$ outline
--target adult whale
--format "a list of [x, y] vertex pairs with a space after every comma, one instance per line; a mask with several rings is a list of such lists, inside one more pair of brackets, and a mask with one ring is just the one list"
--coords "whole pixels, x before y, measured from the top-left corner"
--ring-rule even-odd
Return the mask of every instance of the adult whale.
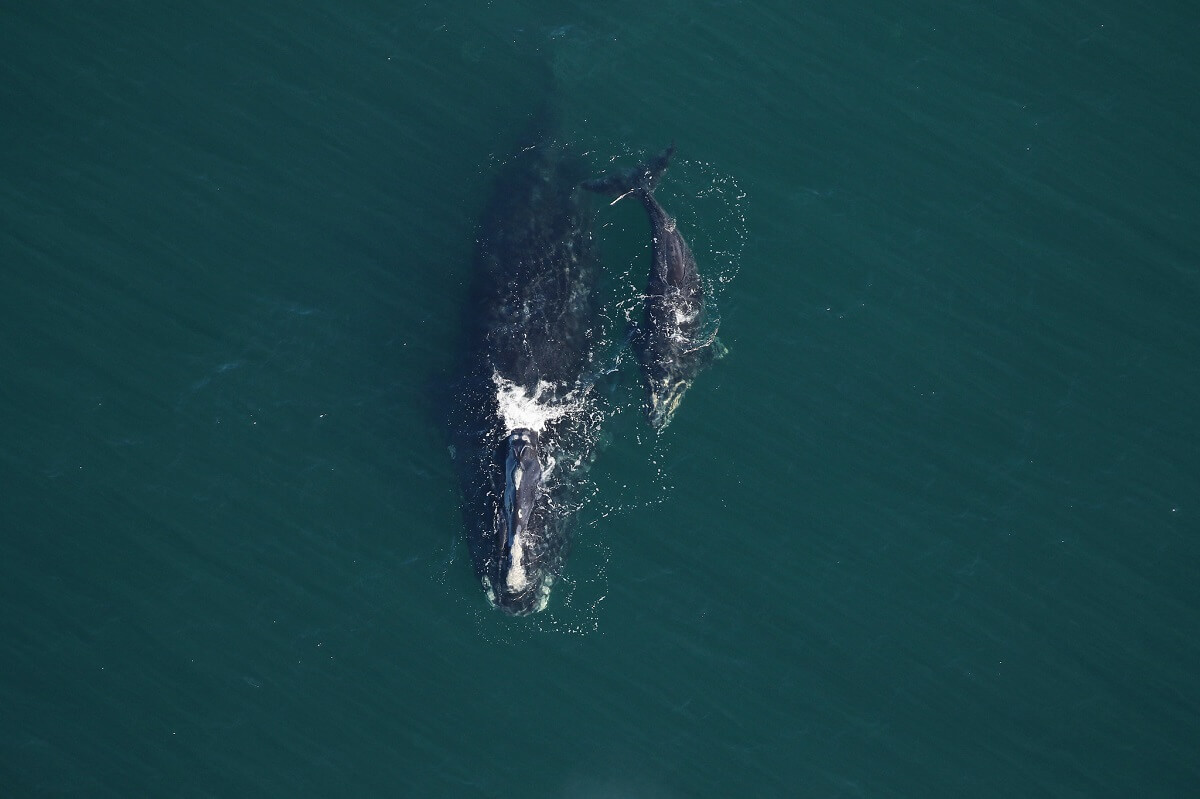
[[639, 198], [648, 215], [653, 245], [653, 256], [644, 301], [644, 320], [633, 332], [632, 343], [641, 368], [645, 395], [644, 409], [650, 425], [659, 432], [669, 424], [685, 392], [699, 372], [724, 353], [724, 348], [715, 337], [715, 329], [706, 332], [704, 287], [692, 251], [678, 228], [676, 220], [667, 213], [654, 195], [654, 190], [676, 148], [673, 144], [654, 158], [631, 169], [584, 183], [585, 188], [599, 193], [619, 195], [617, 199], [632, 193]]
[[598, 273], [591, 224], [593, 213], [585, 210], [577, 187], [586, 174], [583, 160], [558, 145], [542, 143], [526, 147], [507, 164], [496, 183], [494, 195], [482, 217], [476, 241], [474, 283], [468, 307], [470, 354], [457, 395], [454, 429], [454, 451], [464, 489], [464, 513], [475, 571], [491, 603], [505, 612], [521, 615], [543, 610], [567, 554], [571, 523], [580, 503], [580, 490], [592, 459], [597, 401], [588, 381], [594, 348], [601, 338], [595, 287]]

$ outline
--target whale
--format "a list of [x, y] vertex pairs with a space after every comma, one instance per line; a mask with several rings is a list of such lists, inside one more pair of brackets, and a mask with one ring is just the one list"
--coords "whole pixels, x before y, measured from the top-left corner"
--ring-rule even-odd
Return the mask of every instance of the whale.
[[630, 339], [643, 376], [645, 418], [653, 429], [660, 432], [670, 423], [685, 393], [698, 374], [726, 351], [715, 335], [715, 328], [708, 330], [706, 315], [705, 290], [694, 256], [675, 219], [661, 205], [654, 192], [675, 151], [674, 142], [655, 157], [633, 168], [583, 182], [584, 189], [618, 197], [613, 203], [631, 194], [639, 199], [648, 216], [652, 245], [652, 260], [645, 292], [643, 321], [632, 329]]
[[595, 215], [578, 187], [588, 173], [581, 157], [558, 144], [541, 142], [525, 146], [504, 166], [477, 227], [471, 289], [466, 311], [468, 351], [453, 410], [453, 452], [464, 488], [463, 510], [474, 569], [490, 604], [508, 614], [528, 615], [546, 608], [554, 582], [561, 576], [584, 481], [592, 461], [597, 398], [590, 382], [595, 346], [603, 336], [596, 294], [598, 263], [592, 227]]

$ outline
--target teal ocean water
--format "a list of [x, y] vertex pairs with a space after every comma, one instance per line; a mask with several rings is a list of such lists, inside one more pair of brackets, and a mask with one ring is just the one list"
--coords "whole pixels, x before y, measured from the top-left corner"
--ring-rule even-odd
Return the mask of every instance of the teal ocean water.
[[[10, 3], [0, 13], [0, 404], [0, 794], [6, 797], [1186, 797], [1200, 784], [1200, 523], [1200, 153], [1196, 11], [1186, 3], [781, 2], [525, 3]], [[543, 614], [513, 620], [489, 608], [471, 569], [443, 412], [461, 350], [475, 233], [499, 170], [540, 108], [558, 119], [558, 137], [603, 170], [676, 140], [679, 154], [660, 191], [714, 284], [727, 356], [699, 377], [663, 436], [650, 435], [637, 415], [637, 368], [624, 359], [564, 577]], [[602, 211], [598, 231], [614, 307], [627, 311], [649, 261], [643, 217], [631, 201]]]

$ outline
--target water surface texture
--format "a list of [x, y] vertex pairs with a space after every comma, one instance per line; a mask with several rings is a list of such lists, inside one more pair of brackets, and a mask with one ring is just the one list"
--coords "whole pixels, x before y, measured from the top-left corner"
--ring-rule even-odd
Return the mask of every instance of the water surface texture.
[[[787, 2], [201, 3], [24, 2], [0, 10], [0, 587], [0, 793], [7, 797], [1186, 797], [1200, 784], [1200, 522], [1200, 72], [1197, 15], [1187, 2]], [[597, 226], [612, 377], [602, 386], [606, 417], [568, 565], [544, 612], [514, 620], [489, 608], [470, 565], [444, 411], [467, 338], [462, 319], [480, 214], [533, 113], [553, 113], [561, 139], [603, 173], [676, 141], [679, 152], [656, 195], [680, 223], [712, 288], [727, 356], [699, 376], [661, 439], [641, 421], [638, 368], [620, 339], [650, 265], [644, 213], [633, 201], [602, 208]]]

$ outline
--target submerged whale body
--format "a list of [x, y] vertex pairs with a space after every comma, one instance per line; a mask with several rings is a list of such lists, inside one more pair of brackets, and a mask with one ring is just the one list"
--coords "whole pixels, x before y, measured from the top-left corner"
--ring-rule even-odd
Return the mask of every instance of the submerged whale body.
[[579, 503], [579, 490], [591, 460], [596, 400], [586, 380], [600, 328], [595, 296], [597, 269], [593, 236], [577, 188], [585, 174], [582, 161], [557, 145], [541, 144], [524, 149], [509, 163], [497, 183], [494, 196], [482, 219], [476, 244], [474, 285], [469, 312], [472, 354], [460, 389], [454, 439], [466, 499], [464, 507], [473, 564], [490, 602], [507, 613], [523, 615], [544, 609], [568, 551], [570, 527]]
[[586, 181], [583, 187], [599, 193], [624, 196], [631, 193], [638, 197], [648, 215], [653, 245], [653, 255], [644, 301], [644, 319], [632, 335], [633, 348], [640, 365], [645, 393], [644, 409], [648, 423], [659, 432], [669, 424], [684, 394], [698, 373], [725, 352], [713, 331], [706, 331], [704, 287], [692, 252], [673, 218], [664, 209], [654, 195], [654, 189], [676, 148], [672, 145], [656, 157], [634, 168], [599, 179]]

